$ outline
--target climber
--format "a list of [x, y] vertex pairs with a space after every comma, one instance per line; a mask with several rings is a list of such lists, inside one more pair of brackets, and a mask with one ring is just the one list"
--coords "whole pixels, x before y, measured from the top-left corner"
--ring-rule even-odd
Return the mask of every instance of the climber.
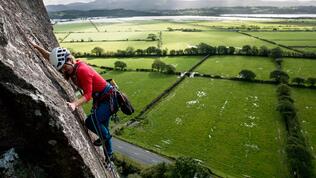
[[93, 97], [93, 106], [90, 114], [85, 121], [85, 123], [89, 130], [90, 130], [100, 137], [93, 143], [97, 146], [105, 145], [106, 150], [105, 154], [112, 160], [112, 153], [111, 136], [109, 130], [109, 122], [111, 115], [117, 112], [118, 108], [113, 86], [108, 82], [101, 77], [96, 71], [83, 62], [75, 59], [67, 49], [59, 47], [55, 48], [50, 52], [46, 50], [38, 45], [30, 41], [30, 44], [42, 54], [44, 58], [50, 62], [58, 71], [62, 73], [66, 80], [71, 79], [73, 83], [83, 90], [83, 96], [79, 99], [72, 102], [66, 102], [71, 109], [73, 111], [84, 103], [88, 102]]

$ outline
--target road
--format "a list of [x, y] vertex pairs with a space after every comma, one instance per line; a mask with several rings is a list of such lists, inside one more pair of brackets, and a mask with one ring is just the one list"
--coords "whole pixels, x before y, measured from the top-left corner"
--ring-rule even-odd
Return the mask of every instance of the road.
[[142, 164], [149, 165], [151, 165], [163, 162], [170, 163], [172, 162], [168, 159], [144, 149], [131, 144], [115, 138], [112, 138], [112, 143], [113, 149], [114, 151], [126, 156], [133, 160], [134, 160]]

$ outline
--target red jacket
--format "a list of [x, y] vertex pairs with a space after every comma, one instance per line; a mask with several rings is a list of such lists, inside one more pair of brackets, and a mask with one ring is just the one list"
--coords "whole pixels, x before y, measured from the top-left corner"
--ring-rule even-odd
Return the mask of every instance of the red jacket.
[[76, 81], [74, 81], [78, 87], [82, 89], [84, 93], [84, 96], [88, 102], [92, 97], [92, 93], [99, 92], [103, 91], [107, 84], [106, 79], [105, 81], [99, 73], [98, 73], [92, 68], [85, 63], [79, 60], [76, 61], [77, 66], [76, 73], [75, 72], [76, 77]]

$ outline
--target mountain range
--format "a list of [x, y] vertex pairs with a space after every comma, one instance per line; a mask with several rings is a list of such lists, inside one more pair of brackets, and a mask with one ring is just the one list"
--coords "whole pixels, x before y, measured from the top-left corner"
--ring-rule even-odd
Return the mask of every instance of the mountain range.
[[316, 6], [316, 0], [254, 0], [96, 0], [91, 2], [85, 3], [73, 3], [65, 5], [50, 5], [46, 6], [47, 10], [51, 12], [52, 11], [77, 10], [83, 10], [108, 9], [116, 9], [139, 10], [166, 10], [187, 9], [191, 9], [217, 7], [233, 7], [266, 6], [286, 7], [293, 6]]

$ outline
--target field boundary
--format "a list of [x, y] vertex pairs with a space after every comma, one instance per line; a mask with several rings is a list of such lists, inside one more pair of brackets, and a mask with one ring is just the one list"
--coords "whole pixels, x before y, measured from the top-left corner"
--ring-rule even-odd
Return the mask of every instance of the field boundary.
[[255, 36], [252, 35], [244, 32], [240, 32], [238, 31], [236, 32], [250, 37], [255, 38], [268, 43], [276, 45], [280, 47], [285, 48], [289, 50], [291, 50], [297, 52], [301, 54], [305, 54], [305, 52], [295, 49], [291, 48], [291, 47], [280, 44], [273, 41], [272, 41], [262, 38]]
[[63, 43], [64, 40], [69, 37], [72, 33], [73, 32], [69, 32], [59, 43]]
[[96, 25], [96, 24], [93, 23], [91, 19], [89, 19], [89, 23], [90, 22], [92, 26], [94, 26], [97, 31], [97, 32], [101, 32], [100, 31]]
[[[166, 96], [177, 86], [186, 78], [186, 75], [183, 75], [173, 84], [163, 92], [150, 103], [142, 109], [142, 110], [135, 118], [136, 120], [141, 119], [143, 118], [144, 114], [156, 105], [160, 100]], [[188, 72], [191, 72], [204, 62], [211, 56], [209, 55], [207, 55], [200, 61], [191, 68]]]

